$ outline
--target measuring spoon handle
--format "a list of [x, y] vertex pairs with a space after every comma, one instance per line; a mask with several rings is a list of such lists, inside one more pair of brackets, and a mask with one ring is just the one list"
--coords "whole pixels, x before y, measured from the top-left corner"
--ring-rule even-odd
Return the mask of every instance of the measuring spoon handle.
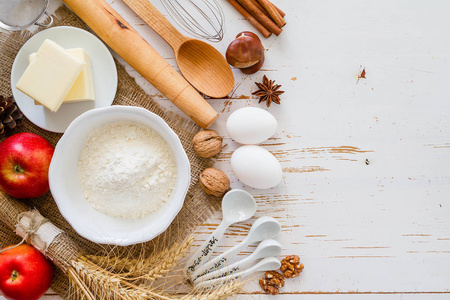
[[216, 270], [206, 274], [200, 277], [196, 277], [196, 279], [194, 279], [194, 284], [197, 284], [204, 281], [215, 279], [222, 278], [226, 276], [234, 274], [244, 269], [248, 268], [251, 263], [255, 260], [252, 256], [249, 256], [245, 258], [230, 265]]
[[194, 280], [206, 274], [216, 270], [220, 268], [222, 266], [228, 261], [236, 254], [240, 252], [242, 248], [246, 246], [248, 243], [246, 238], [245, 240], [240, 243], [237, 245], [218, 256], [208, 262], [204, 264], [194, 272], [191, 276], [191, 280]]
[[273, 270], [278, 269], [281, 265], [280, 261], [274, 257], [267, 257], [262, 260], [250, 268], [246, 270], [229, 275], [219, 278], [203, 281], [202, 281], [195, 285], [195, 289], [211, 288], [215, 287], [219, 285], [223, 285], [225, 283], [233, 281], [237, 279], [244, 279], [254, 273], [258, 271], [262, 271]]
[[191, 274], [197, 270], [202, 264], [207, 261], [214, 251], [217, 246], [218, 242], [223, 235], [227, 229], [231, 224], [223, 221], [217, 228], [203, 244], [199, 248], [192, 256], [190, 260], [188, 261], [187, 266], [187, 271], [186, 269], [187, 274]]
[[180, 33], [163, 15], [156, 7], [151, 4], [149, 0], [124, 0], [124, 3], [130, 7], [142, 20], [146, 23], [160, 36], [176, 51], [187, 38]]
[[197, 284], [195, 284], [195, 288], [198, 289], [209, 288], [213, 288], [217, 286], [222, 285], [228, 282], [238, 279], [244, 279], [256, 271], [256, 269], [250, 268], [250, 269], [233, 274], [224, 277], [208, 280], [202, 281]]
[[233, 281], [237, 279], [244, 279], [252, 274], [257, 271], [258, 271], [259, 265], [256, 265], [246, 270], [229, 275], [222, 277], [214, 279], [202, 281], [195, 285], [196, 288], [213, 288], [219, 285], [222, 285], [227, 282]]

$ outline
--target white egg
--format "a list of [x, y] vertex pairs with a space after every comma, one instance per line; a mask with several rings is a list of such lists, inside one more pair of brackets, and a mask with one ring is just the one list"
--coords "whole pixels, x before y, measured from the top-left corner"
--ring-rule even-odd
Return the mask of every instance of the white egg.
[[233, 172], [239, 180], [240, 180], [245, 184], [254, 188], [263, 189], [269, 189], [279, 184], [282, 178], [282, 169], [280, 164], [276, 158], [269, 151], [259, 146], [249, 145], [247, 146], [243, 146], [237, 149], [233, 154], [231, 158], [231, 165]]
[[231, 138], [237, 142], [243, 144], [258, 144], [263, 142], [268, 139], [273, 135], [274, 135], [277, 129], [277, 121], [273, 115], [264, 109], [253, 107], [246, 107], [237, 110], [230, 115], [227, 121], [226, 126], [228, 132]]

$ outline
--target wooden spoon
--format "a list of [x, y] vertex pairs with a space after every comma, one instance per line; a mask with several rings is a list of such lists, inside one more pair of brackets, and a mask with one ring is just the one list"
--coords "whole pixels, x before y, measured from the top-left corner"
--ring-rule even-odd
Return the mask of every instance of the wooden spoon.
[[205, 42], [184, 36], [147, 0], [125, 0], [123, 1], [159, 35], [171, 46], [174, 51], [176, 60], [180, 70], [184, 77], [200, 92], [208, 96], [215, 98], [221, 98], [226, 96], [230, 93], [234, 86], [234, 77], [231, 68], [222, 54], [212, 46]]

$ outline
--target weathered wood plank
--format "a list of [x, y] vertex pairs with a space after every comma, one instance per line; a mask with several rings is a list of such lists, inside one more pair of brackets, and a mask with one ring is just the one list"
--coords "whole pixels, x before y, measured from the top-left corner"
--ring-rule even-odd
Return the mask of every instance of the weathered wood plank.
[[[303, 1], [281, 0], [276, 3], [287, 12], [287, 23], [281, 36], [262, 40], [266, 50], [266, 63], [262, 71], [248, 77], [235, 70], [237, 86], [228, 99], [209, 100], [221, 115], [213, 128], [225, 137], [226, 148], [217, 158], [217, 166], [230, 176], [233, 188], [244, 187], [231, 173], [229, 158], [238, 145], [229, 138], [224, 125], [228, 115], [236, 109], [249, 105], [263, 107], [250, 93], [255, 90], [254, 81], [259, 81], [264, 73], [282, 85], [285, 92], [281, 106], [273, 105], [269, 110], [280, 121], [277, 135], [262, 145], [280, 159], [284, 172], [283, 182], [276, 188], [266, 191], [247, 188], [257, 199], [259, 206], [258, 216], [268, 214], [280, 220], [284, 232], [277, 238], [284, 246], [284, 254], [300, 254], [306, 269], [299, 279], [289, 280], [283, 292], [310, 294], [291, 296], [287, 299], [408, 299], [448, 299], [450, 276], [450, 170], [450, 103], [448, 99], [450, 88], [447, 72], [450, 62], [450, 2], [442, 0], [422, 1], [379, 0]], [[111, 1], [112, 5], [174, 66], [175, 62], [171, 48], [119, 1]], [[222, 4], [228, 21], [224, 41], [214, 44], [222, 53], [238, 31], [254, 29], [223, 0]], [[232, 228], [227, 234], [227, 243], [218, 250], [227, 249], [242, 239], [251, 223], [245, 223]], [[144, 89], [166, 108], [180, 112], [149, 84], [129, 69]], [[198, 244], [220, 223], [220, 212], [199, 229]], [[250, 292], [260, 291], [254, 282], [247, 287]], [[164, 11], [159, 1], [152, 1], [154, 5]], [[357, 78], [364, 68], [366, 78]], [[346, 293], [318, 295], [313, 293]]]
[[[296, 295], [292, 295], [283, 294], [276, 296], [276, 300], [294, 300], [292, 299], [301, 300], [421, 300], [425, 299], [432, 300], [445, 300], [449, 298], [449, 294], [326, 294], [318, 295], [314, 294]], [[253, 295], [239, 295], [239, 299], [250, 299], [254, 300], [261, 299], [270, 299], [274, 298], [273, 296]], [[60, 300], [60, 298], [56, 296], [52, 295], [47, 295], [41, 298], [43, 300]], [[5, 298], [0, 296], [0, 300], [5, 300]]]

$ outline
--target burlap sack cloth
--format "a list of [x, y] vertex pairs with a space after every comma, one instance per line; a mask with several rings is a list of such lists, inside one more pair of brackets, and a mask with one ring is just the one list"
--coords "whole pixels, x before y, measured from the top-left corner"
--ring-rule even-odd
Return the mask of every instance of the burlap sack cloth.
[[[192, 178], [190, 187], [182, 210], [167, 231], [152, 241], [156, 244], [169, 244], [190, 234], [197, 224], [201, 224], [212, 212], [220, 207], [219, 201], [205, 195], [198, 184], [198, 176], [200, 172], [211, 165], [211, 161], [197, 157], [192, 148], [191, 142], [192, 136], [201, 129], [194, 122], [184, 119], [173, 113], [162, 110], [136, 83], [120, 64], [116, 63], [118, 71], [118, 89], [113, 105], [121, 105], [140, 106], [162, 117], [179, 137], [191, 163], [191, 172]], [[64, 219], [61, 215], [50, 193], [48, 193], [42, 197], [21, 201], [30, 207], [35, 207], [45, 217], [50, 219], [52, 223], [67, 233], [80, 247], [87, 254], [97, 254], [102, 251], [104, 247], [91, 242], [79, 236]], [[25, 42], [33, 35], [28, 32], [22, 33], [7, 33], [3, 31], [0, 35], [0, 94], [7, 97], [12, 95], [10, 83], [11, 70], [13, 62], [17, 53]], [[55, 14], [55, 26], [73, 26], [87, 30], [86, 25], [74, 14], [65, 7], [60, 7]], [[55, 146], [61, 135], [46, 131], [32, 124], [27, 120], [20, 124], [20, 132], [33, 132], [45, 138]], [[4, 247], [13, 244], [17, 244], [21, 239], [9, 228], [0, 222], [0, 246]], [[68, 279], [61, 271], [57, 269], [51, 289], [63, 296], [68, 289]], [[129, 250], [141, 253], [139, 247], [125, 247], [119, 250], [125, 252]], [[7, 205], [0, 203], [0, 209], [4, 211], [14, 209]], [[66, 250], [61, 244], [58, 250], [62, 255]], [[150, 247], [151, 243], [142, 246]]]

